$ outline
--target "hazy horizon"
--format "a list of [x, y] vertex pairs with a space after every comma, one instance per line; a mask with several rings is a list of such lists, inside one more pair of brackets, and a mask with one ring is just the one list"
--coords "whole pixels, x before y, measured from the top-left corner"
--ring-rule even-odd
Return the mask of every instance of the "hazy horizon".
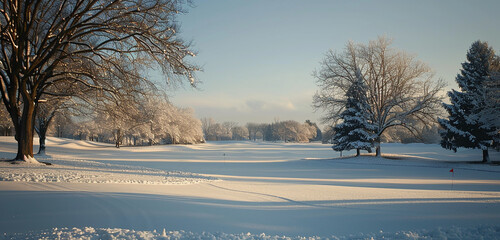
[[447, 89], [456, 88], [455, 77], [460, 69], [466, 53], [473, 41], [478, 40], [487, 41], [498, 53], [500, 48], [500, 32], [496, 30], [500, 2], [496, 1], [348, 1], [316, 1], [312, 2], [294, 1], [281, 2], [277, 1], [194, 1], [195, 8], [188, 8], [188, 13], [180, 16], [178, 20], [181, 26], [181, 37], [188, 41], [193, 40], [193, 48], [199, 53], [192, 61], [203, 67], [204, 71], [197, 74], [202, 83], [197, 90], [181, 88], [168, 92], [172, 101], [176, 106], [193, 108], [199, 118], [212, 118], [219, 122], [228, 121], [238, 122], [243, 125], [248, 122], [272, 122], [276, 120], [294, 120], [302, 122], [308, 119], [319, 123], [321, 111], [315, 113], [312, 107], [312, 96], [318, 89], [312, 74], [328, 50], [342, 51], [348, 40], [364, 44], [381, 36], [392, 38], [394, 47], [415, 55], [417, 59], [427, 63], [436, 73], [435, 79], [442, 78], [448, 83]]

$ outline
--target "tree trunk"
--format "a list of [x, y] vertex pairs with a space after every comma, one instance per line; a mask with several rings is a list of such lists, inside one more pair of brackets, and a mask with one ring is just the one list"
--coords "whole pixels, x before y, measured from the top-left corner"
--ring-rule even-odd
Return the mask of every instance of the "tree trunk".
[[45, 143], [46, 139], [46, 135], [48, 128], [50, 122], [52, 118], [47, 119], [49, 120], [43, 119], [38, 119], [38, 125], [35, 129], [39, 137], [39, 150], [37, 154], [41, 155], [45, 155], [46, 146]]
[[116, 148], [120, 148], [121, 134], [121, 129], [117, 129], [116, 132], [116, 137], [115, 146]]
[[14, 160], [19, 161], [37, 162], [33, 157], [33, 145], [34, 123], [34, 116], [35, 106], [32, 102], [25, 99], [23, 107], [23, 112], [20, 123], [16, 127], [16, 139], [18, 142], [18, 151], [16, 156]]
[[360, 148], [356, 149], [356, 157], [359, 156], [360, 156], [360, 149], [358, 149]]
[[378, 136], [374, 139], [374, 143], [376, 151], [376, 156], [379, 157], [381, 156], [380, 140], [380, 136]]
[[490, 161], [488, 149], [484, 149], [486, 150], [483, 150], [483, 158], [482, 162], [485, 163], [486, 163]]
[[45, 155], [45, 150], [46, 148], [45, 143], [46, 137], [44, 133], [42, 137], [42, 134], [40, 134], [39, 137], [39, 150], [37, 154], [40, 155]]

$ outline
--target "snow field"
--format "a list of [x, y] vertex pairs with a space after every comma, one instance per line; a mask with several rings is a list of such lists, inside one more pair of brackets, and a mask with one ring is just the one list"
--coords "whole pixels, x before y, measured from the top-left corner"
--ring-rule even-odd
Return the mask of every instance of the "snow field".
[[345, 236], [331, 236], [327, 237], [309, 236], [284, 236], [260, 234], [242, 233], [238, 234], [216, 233], [205, 232], [199, 233], [195, 233], [187, 231], [167, 231], [164, 229], [161, 231], [139, 231], [127, 229], [113, 228], [94, 228], [90, 227], [78, 228], [55, 228], [50, 231], [33, 232], [21, 234], [4, 234], [0, 239], [62, 239], [75, 240], [80, 239], [84, 240], [103, 239], [142, 239], [146, 240], [153, 239], [178, 240], [184, 239], [201, 240], [215, 240], [219, 239], [238, 240], [323, 240], [330, 239], [334, 240], [355, 239], [393, 239], [397, 240], [436, 239], [489, 239], [491, 240], [500, 239], [500, 227], [488, 226], [481, 226], [472, 228], [460, 228], [456, 227], [442, 228], [438, 228], [430, 230], [424, 230], [389, 232], [379, 231], [379, 232], [363, 234], [353, 234]]
[[147, 169], [136, 167], [135, 169], [128, 166], [122, 166], [114, 164], [102, 164], [90, 161], [78, 160], [46, 160], [44, 161], [54, 163], [51, 165], [22, 163], [20, 164], [12, 164], [8, 162], [0, 162], [0, 181], [29, 182], [41, 182], [45, 183], [49, 182], [84, 183], [107, 183], [130, 184], [150, 184], [154, 185], [177, 184], [191, 184], [212, 181], [216, 179], [197, 174], [181, 172], [164, 171], [151, 169]]
[[[51, 162], [51, 166], [28, 164], [0, 164], [0, 237], [9, 238], [41, 238], [82, 239], [313, 239], [361, 239], [380, 238], [403, 239], [495, 239], [498, 233], [500, 218], [500, 168], [494, 164], [469, 164], [482, 158], [480, 150], [461, 150], [457, 153], [445, 150], [436, 145], [414, 144], [383, 144], [382, 150], [390, 159], [364, 156], [356, 158], [339, 158], [338, 153], [331, 150], [330, 145], [312, 144], [236, 142], [219, 142], [196, 145], [178, 146], [126, 147], [117, 149], [109, 145], [63, 139], [48, 138], [47, 156], [34, 156], [39, 160]], [[15, 153], [15, 140], [0, 137], [0, 158], [8, 158]], [[499, 153], [491, 151], [492, 160], [499, 160]], [[173, 230], [159, 233], [152, 230], [164, 228]], [[456, 170], [453, 175], [448, 171], [452, 168]], [[344, 157], [355, 153], [344, 152]]]

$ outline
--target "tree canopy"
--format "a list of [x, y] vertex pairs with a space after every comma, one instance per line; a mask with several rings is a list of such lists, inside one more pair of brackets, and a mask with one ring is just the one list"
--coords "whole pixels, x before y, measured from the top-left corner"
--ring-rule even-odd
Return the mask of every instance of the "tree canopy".
[[139, 85], [150, 85], [151, 81], [143, 77], [142, 71], [147, 67], [160, 66], [168, 81], [187, 81], [193, 86], [197, 85], [194, 74], [199, 68], [185, 60], [187, 56], [194, 56], [187, 43], [178, 37], [178, 28], [174, 17], [182, 12], [185, 1], [179, 0], [66, 0], [62, 1], [42, 0], [5, 0], [0, 3], [0, 90], [3, 102], [11, 118], [16, 131], [18, 146], [17, 160], [33, 159], [33, 128], [35, 111], [38, 103], [44, 95], [65, 96], [72, 95], [71, 92], [51, 92], [50, 87], [56, 85], [68, 85], [65, 89], [80, 88], [92, 89], [114, 97], [119, 96], [122, 89], [133, 88]]

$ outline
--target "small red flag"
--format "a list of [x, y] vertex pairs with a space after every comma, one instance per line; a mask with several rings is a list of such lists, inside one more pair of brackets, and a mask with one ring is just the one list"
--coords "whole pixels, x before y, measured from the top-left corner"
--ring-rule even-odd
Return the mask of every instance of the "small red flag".
[[454, 169], [450, 169], [452, 170], [448, 171], [453, 173], [454, 171]]

